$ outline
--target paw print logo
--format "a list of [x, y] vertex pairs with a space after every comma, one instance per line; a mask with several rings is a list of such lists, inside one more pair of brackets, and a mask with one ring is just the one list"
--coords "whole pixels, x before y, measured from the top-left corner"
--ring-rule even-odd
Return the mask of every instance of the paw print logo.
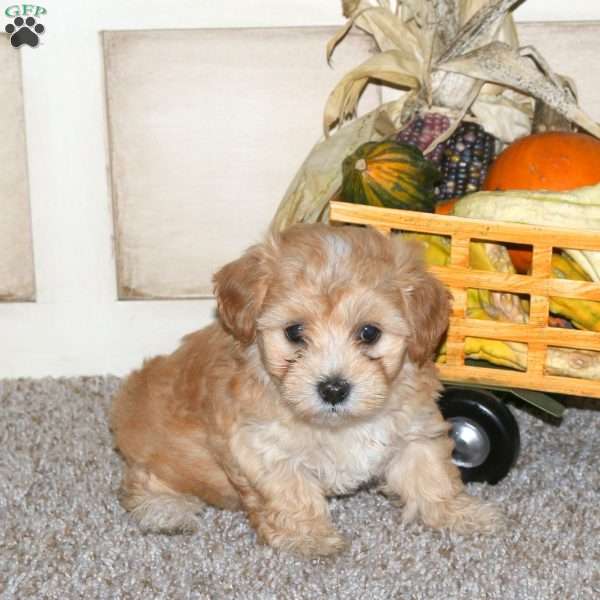
[[24, 44], [26, 44], [32, 47], [36, 47], [39, 42], [39, 34], [42, 34], [45, 30], [44, 26], [38, 22], [36, 25], [36, 20], [31, 16], [24, 20], [21, 16], [14, 18], [13, 24], [7, 24], [5, 28], [6, 33], [11, 34], [10, 40], [13, 47], [17, 48]]

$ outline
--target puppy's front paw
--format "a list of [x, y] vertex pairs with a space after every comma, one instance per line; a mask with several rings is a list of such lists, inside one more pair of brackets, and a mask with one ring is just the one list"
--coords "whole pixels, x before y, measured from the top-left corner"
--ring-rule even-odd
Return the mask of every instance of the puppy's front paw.
[[161, 502], [147, 502], [139, 505], [131, 511], [131, 515], [138, 524], [141, 530], [146, 533], [177, 534], [193, 535], [197, 532], [199, 525], [198, 521], [194, 513], [186, 506], [181, 507], [181, 503], [174, 501], [166, 501]]
[[289, 540], [293, 543], [288, 550], [306, 557], [319, 557], [332, 556], [340, 553], [346, 549], [348, 545], [347, 541], [340, 535], [336, 532], [332, 530], [328, 535], [319, 535], [302, 537], [295, 540]]
[[272, 524], [262, 523], [257, 529], [258, 536], [262, 542], [282, 550], [306, 557], [332, 556], [341, 552], [348, 546], [346, 540], [337, 532], [332, 527], [300, 528], [293, 530], [275, 528]]
[[504, 523], [504, 517], [496, 505], [472, 497], [463, 492], [448, 500], [441, 502], [432, 503], [422, 506], [420, 511], [424, 523], [434, 528], [446, 528], [464, 534], [477, 532], [485, 534], [495, 533]]

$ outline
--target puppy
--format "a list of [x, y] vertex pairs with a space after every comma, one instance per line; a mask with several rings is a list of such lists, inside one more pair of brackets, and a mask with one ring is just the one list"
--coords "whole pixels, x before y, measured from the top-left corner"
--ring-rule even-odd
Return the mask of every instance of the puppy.
[[297, 225], [248, 250], [241, 258], [225, 266], [213, 277], [220, 319], [206, 328], [186, 337], [173, 355], [151, 359], [125, 381], [113, 404], [111, 422], [117, 445], [126, 462], [120, 499], [144, 530], [162, 532], [193, 531], [202, 501], [227, 509], [245, 511], [260, 540], [275, 547], [309, 556], [334, 554], [344, 548], [344, 540], [331, 524], [326, 497], [349, 493], [370, 482], [403, 504], [405, 520], [420, 517], [427, 525], [464, 531], [493, 529], [496, 521], [496, 510], [466, 495], [456, 466], [451, 461], [452, 443], [436, 402], [441, 387], [431, 358], [448, 323], [449, 297], [442, 285], [424, 269], [419, 246], [366, 228]]

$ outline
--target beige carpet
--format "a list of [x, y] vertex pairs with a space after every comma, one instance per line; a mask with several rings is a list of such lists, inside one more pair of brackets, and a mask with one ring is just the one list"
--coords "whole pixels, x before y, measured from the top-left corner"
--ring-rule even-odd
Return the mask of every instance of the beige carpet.
[[334, 559], [302, 560], [256, 545], [254, 536], [242, 515], [207, 508], [201, 515], [201, 531], [193, 537], [141, 535], [114, 498], [119, 482], [119, 457], [113, 452], [107, 425], [107, 407], [119, 381], [115, 378], [91, 378], [0, 381], [0, 599], [200, 599], [421, 599], [582, 600], [600, 598], [600, 413], [589, 404], [568, 410], [559, 428], [521, 410], [515, 410], [522, 432], [522, 455], [511, 475], [497, 486], [471, 486], [472, 493], [502, 503], [508, 516], [508, 528], [493, 538], [457, 536], [425, 529], [419, 525], [402, 526], [398, 512], [383, 498], [366, 492], [332, 502], [334, 521], [352, 542], [348, 552]]

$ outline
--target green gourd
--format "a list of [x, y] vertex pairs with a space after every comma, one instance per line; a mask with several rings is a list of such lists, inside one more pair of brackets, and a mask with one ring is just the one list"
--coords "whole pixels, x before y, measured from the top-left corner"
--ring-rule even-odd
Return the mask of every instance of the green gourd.
[[429, 212], [433, 212], [435, 203], [434, 188], [440, 177], [439, 171], [433, 164], [425, 159], [421, 151], [413, 145], [390, 141], [368, 142], [363, 144], [342, 162], [343, 179], [341, 196], [344, 201], [360, 204], [390, 208]]

